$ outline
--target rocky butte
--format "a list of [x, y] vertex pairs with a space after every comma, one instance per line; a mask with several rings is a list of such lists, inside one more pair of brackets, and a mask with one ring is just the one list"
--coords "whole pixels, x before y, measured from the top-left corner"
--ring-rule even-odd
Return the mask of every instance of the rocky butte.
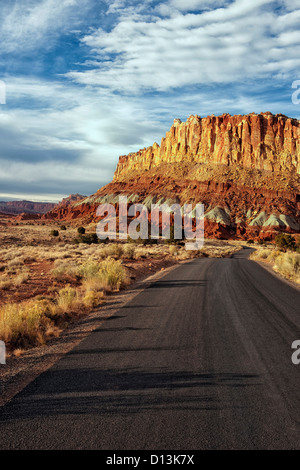
[[117, 204], [119, 194], [127, 195], [129, 202], [142, 202], [150, 209], [151, 204], [194, 203], [202, 202], [205, 206], [205, 225], [206, 235], [221, 238], [240, 238], [244, 239], [252, 237], [272, 238], [277, 231], [300, 232], [300, 121], [281, 114], [274, 115], [269, 112], [259, 114], [209, 116], [202, 118], [197, 115], [190, 116], [185, 123], [176, 118], [171, 128], [162, 139], [160, 145], [156, 143], [135, 153], [120, 157], [112, 182], [89, 197], [66, 206], [63, 214], [55, 209], [46, 214], [45, 218], [63, 218], [67, 220], [82, 219], [87, 223], [96, 219], [96, 209], [99, 204], [106, 202]]

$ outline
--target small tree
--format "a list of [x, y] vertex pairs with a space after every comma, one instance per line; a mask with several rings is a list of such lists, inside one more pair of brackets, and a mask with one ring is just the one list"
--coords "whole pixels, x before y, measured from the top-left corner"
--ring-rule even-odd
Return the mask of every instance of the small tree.
[[90, 234], [85, 235], [83, 234], [79, 234], [79, 236], [73, 241], [76, 243], [83, 243], [90, 244], [99, 243], [99, 241], [98, 237], [96, 233], [92, 233]]
[[294, 237], [289, 234], [287, 234], [281, 233], [276, 236], [275, 239], [276, 246], [281, 250], [285, 252], [289, 249], [292, 250], [294, 250], [296, 245], [296, 242]]

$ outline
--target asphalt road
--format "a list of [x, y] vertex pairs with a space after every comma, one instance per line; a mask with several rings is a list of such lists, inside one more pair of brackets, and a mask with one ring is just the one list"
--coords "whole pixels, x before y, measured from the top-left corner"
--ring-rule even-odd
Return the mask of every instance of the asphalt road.
[[31, 383], [0, 411], [0, 449], [8, 449], [194, 450], [199, 449], [300, 449], [300, 367], [291, 363], [291, 343], [300, 337], [300, 293], [247, 258], [247, 249], [230, 259], [198, 259], [180, 266], [140, 293], [52, 367]]

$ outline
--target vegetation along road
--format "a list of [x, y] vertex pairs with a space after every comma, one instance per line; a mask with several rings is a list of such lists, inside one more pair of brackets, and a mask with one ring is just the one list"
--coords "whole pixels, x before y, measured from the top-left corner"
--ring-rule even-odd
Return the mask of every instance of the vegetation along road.
[[300, 367], [292, 363], [292, 342], [300, 337], [300, 292], [248, 259], [249, 250], [245, 249], [228, 259], [195, 259], [179, 266], [142, 291], [48, 370], [39, 376], [2, 408], [0, 415], [0, 449], [114, 449], [118, 450], [167, 449], [171, 450], [204, 449], [300, 449]]

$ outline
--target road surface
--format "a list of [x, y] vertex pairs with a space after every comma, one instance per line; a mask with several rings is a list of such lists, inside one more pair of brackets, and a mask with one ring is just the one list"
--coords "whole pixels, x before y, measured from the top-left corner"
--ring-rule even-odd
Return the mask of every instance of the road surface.
[[200, 449], [300, 449], [300, 367], [291, 362], [293, 340], [300, 339], [300, 292], [274, 276], [259, 265], [247, 259], [247, 249], [230, 259], [197, 259], [180, 266], [139, 294], [53, 366], [33, 381], [0, 411], [0, 449], [7, 449], [195, 450]]

